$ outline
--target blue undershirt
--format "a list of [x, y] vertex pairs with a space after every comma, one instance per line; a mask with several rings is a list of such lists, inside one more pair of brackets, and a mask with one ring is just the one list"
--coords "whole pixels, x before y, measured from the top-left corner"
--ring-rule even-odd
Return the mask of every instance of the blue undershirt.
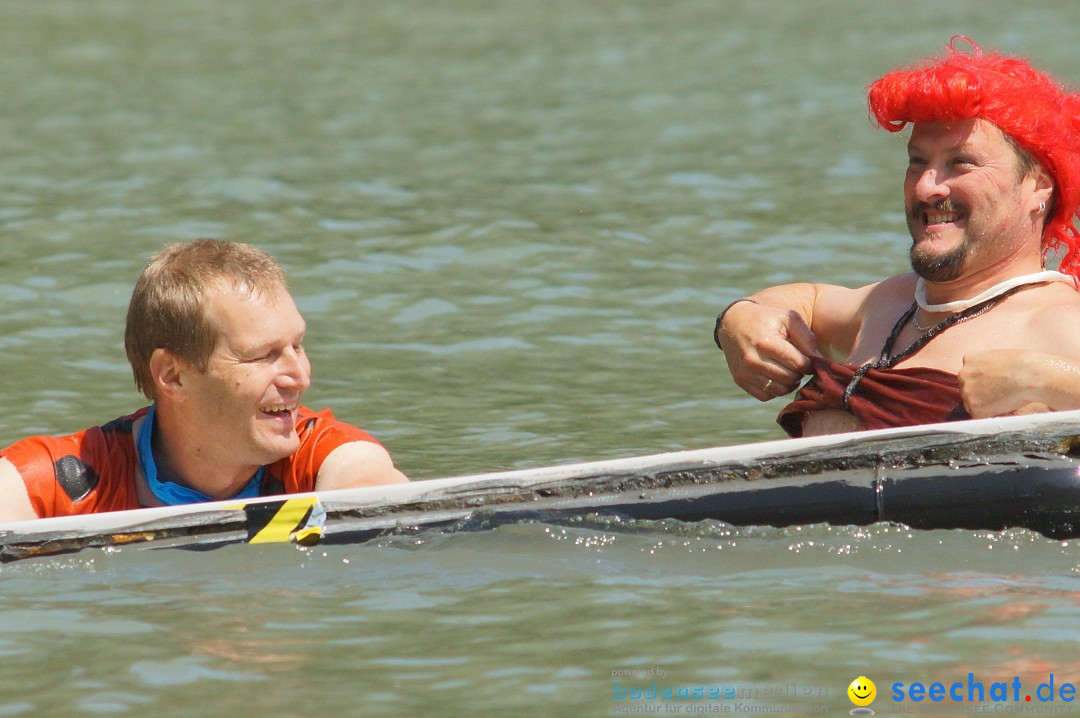
[[[170, 481], [162, 481], [158, 479], [158, 474], [152, 448], [152, 436], [155, 414], [155, 405], [151, 404], [139, 429], [136, 441], [140, 464], [148, 486], [157, 499], [165, 505], [181, 505], [195, 503], [209, 502], [218, 500], [189, 487]], [[239, 492], [228, 498], [250, 498], [259, 496], [260, 483], [267, 467], [262, 465]]]

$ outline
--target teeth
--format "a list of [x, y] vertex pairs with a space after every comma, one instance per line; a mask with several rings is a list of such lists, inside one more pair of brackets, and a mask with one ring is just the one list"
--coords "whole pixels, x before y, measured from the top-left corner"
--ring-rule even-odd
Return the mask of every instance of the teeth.
[[297, 405], [295, 404], [278, 404], [274, 405], [269, 405], [264, 407], [260, 407], [260, 412], [270, 413], [274, 413], [294, 410]]
[[926, 212], [926, 222], [929, 224], [938, 224], [955, 222], [957, 217], [956, 213], [950, 212]]

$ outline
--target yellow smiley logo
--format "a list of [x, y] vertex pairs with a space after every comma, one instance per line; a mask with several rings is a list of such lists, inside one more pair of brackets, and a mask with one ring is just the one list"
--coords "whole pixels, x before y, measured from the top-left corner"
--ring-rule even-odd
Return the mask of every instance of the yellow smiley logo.
[[855, 706], [868, 706], [876, 699], [876, 686], [871, 680], [864, 676], [858, 676], [848, 687], [847, 692], [850, 699]]

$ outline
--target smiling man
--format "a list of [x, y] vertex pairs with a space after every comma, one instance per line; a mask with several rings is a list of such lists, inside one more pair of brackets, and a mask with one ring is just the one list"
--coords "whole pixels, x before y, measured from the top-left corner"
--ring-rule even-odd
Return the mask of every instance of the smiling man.
[[408, 481], [395, 467], [387, 451], [370, 435], [333, 417], [329, 410], [314, 413], [299, 403], [310, 382], [311, 367], [303, 348], [306, 325], [288, 291], [284, 271], [269, 255], [249, 245], [211, 240], [170, 246], [152, 258], [136, 284], [127, 315], [125, 346], [137, 386], [152, 404], [129, 415], [66, 437], [29, 437], [0, 452], [0, 521], [10, 521]]
[[[960, 52], [953, 37], [945, 57], [885, 75], [869, 87], [869, 110], [881, 126], [896, 133], [911, 124], [904, 189], [905, 214], [912, 239], [910, 260], [913, 272], [854, 289], [822, 284], [795, 284], [773, 287], [733, 302], [718, 318], [713, 333], [737, 385], [762, 402], [794, 391], [806, 374], [812, 375], [777, 420], [790, 435], [797, 436], [937, 422], [968, 417], [957, 376], [966, 358], [1007, 346], [1080, 358], [1080, 333], [1071, 330], [1080, 318], [1080, 296], [1075, 287], [1080, 266], [1080, 242], [1074, 223], [1080, 203], [1080, 99], [1023, 60], [981, 51], [973, 42], [971, 53]], [[1046, 256], [1061, 251], [1060, 271], [1045, 271]]]

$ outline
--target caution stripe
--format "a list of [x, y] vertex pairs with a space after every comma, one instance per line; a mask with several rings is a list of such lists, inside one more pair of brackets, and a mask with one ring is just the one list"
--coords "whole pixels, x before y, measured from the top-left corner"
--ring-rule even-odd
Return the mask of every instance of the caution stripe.
[[323, 535], [323, 527], [325, 520], [325, 513], [316, 496], [307, 496], [274, 501], [255, 502], [234, 506], [245, 511], [249, 543], [289, 542], [293, 541], [306, 545], [317, 543]]

